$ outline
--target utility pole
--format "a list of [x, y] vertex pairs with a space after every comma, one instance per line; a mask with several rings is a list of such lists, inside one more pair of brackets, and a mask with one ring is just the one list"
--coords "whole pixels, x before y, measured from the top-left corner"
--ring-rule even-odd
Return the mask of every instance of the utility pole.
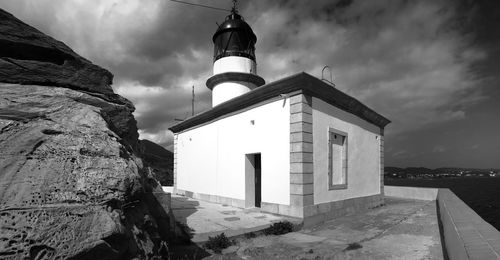
[[195, 97], [194, 84], [192, 87], [192, 116], [194, 116], [194, 109]]

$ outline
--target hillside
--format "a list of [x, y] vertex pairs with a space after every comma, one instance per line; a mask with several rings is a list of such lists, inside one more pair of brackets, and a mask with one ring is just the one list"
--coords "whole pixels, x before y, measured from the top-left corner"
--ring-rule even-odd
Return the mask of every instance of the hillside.
[[141, 139], [140, 143], [143, 149], [143, 158], [144, 160], [152, 170], [155, 177], [161, 184], [163, 186], [173, 186], [173, 153], [167, 150], [161, 146], [153, 142], [146, 139]]

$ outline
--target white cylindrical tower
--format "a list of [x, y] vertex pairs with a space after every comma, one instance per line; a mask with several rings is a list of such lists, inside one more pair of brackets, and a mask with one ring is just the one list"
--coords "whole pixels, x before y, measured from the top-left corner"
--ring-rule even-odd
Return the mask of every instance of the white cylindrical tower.
[[257, 38], [250, 27], [234, 9], [226, 19], [218, 28], [213, 37], [214, 47], [214, 55], [213, 76], [208, 79], [206, 83], [207, 87], [212, 90], [212, 106], [215, 106], [247, 92], [266, 83], [263, 79], [257, 75], [255, 53], [255, 45]]

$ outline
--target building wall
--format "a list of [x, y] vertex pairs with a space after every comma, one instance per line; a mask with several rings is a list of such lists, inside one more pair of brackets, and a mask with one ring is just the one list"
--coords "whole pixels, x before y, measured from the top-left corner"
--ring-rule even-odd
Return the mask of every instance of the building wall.
[[218, 120], [205, 125], [176, 134], [176, 165], [176, 189], [195, 193], [206, 194], [241, 200], [245, 200], [245, 154], [256, 153], [261, 153], [262, 179], [262, 202], [290, 205], [290, 106], [288, 100], [279, 99]]
[[[356, 116], [339, 109], [313, 96], [312, 101], [313, 141], [314, 193], [314, 204], [319, 204], [327, 202], [344, 200], [359, 197], [363, 197], [380, 194], [381, 192], [381, 158], [381, 146], [382, 134], [380, 128]], [[328, 174], [328, 134], [329, 128], [332, 128], [347, 133], [348, 137], [347, 158], [347, 188], [343, 189], [329, 189]]]

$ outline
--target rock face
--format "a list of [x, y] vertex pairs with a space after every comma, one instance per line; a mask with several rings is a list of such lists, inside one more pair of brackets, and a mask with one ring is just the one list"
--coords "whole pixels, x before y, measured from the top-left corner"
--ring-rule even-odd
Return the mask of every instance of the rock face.
[[134, 258], [145, 259], [160, 255], [166, 249], [161, 246], [168, 235], [169, 223], [168, 217], [157, 204], [153, 190], [156, 184], [141, 159], [136, 123], [132, 114], [134, 107], [129, 101], [113, 93], [111, 88], [112, 74], [79, 56], [64, 44], [47, 36], [0, 9], [0, 258], [15, 259], [127, 259]]
[[57, 86], [71, 88], [98, 93], [111, 94], [113, 92], [110, 86], [112, 82], [112, 74], [104, 69], [94, 65], [74, 52], [67, 46], [63, 43], [52, 38], [29, 26], [1, 9], [0, 14], [0, 44], [2, 47], [0, 50], [0, 56], [6, 64], [2, 64], [2, 74], [0, 74], [0, 80], [3, 82], [26, 84], [33, 84]]

